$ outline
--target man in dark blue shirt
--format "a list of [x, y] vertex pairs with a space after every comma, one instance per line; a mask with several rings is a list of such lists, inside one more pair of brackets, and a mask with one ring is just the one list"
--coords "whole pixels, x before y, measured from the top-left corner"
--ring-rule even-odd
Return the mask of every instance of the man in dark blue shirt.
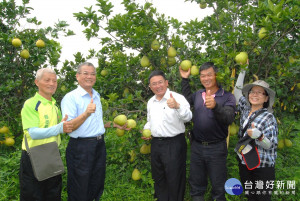
[[222, 87], [218, 85], [216, 78], [217, 69], [213, 62], [206, 62], [200, 68], [200, 80], [205, 89], [198, 90], [197, 92], [193, 93], [191, 91], [188, 78], [190, 74], [190, 69], [187, 71], [183, 71], [180, 66], [180, 72], [182, 79], [182, 93], [194, 109], [193, 114], [193, 124], [191, 149], [190, 170], [190, 176], [189, 180], [191, 188], [191, 195], [194, 201], [204, 201], [204, 196], [207, 186], [207, 176], [209, 176], [212, 186], [212, 198], [217, 201], [222, 200], [226, 200], [224, 187], [227, 177], [226, 161], [227, 155], [227, 149], [226, 138], [228, 135], [228, 126], [234, 121], [236, 104], [234, 96], [229, 92], [225, 91]]

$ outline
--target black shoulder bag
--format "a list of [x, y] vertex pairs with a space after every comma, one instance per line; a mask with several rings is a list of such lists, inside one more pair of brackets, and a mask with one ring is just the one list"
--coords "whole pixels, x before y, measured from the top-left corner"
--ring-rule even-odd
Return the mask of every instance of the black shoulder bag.
[[[235, 152], [240, 153], [243, 157], [247, 167], [250, 170], [252, 170], [259, 166], [260, 162], [260, 159], [259, 154], [257, 148], [255, 144], [255, 140], [250, 137], [249, 135], [245, 135], [244, 137], [240, 138], [235, 148]], [[255, 118], [265, 111], [263, 110], [261, 110], [252, 117], [245, 126], [242, 131], [242, 134], [244, 134]], [[246, 153], [241, 152], [247, 147], [250, 150]]]

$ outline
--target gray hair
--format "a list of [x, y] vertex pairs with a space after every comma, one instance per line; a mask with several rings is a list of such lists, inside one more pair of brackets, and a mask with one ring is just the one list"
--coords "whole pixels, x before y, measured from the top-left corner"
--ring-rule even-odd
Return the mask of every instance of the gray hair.
[[81, 69], [81, 67], [86, 66], [91, 66], [96, 70], [95, 66], [91, 63], [89, 62], [85, 62], [80, 64], [79, 64], [77, 68], [77, 73], [80, 73]]
[[44, 73], [48, 73], [55, 74], [56, 76], [56, 72], [52, 69], [48, 68], [42, 68], [38, 70], [36, 74], [36, 80], [39, 80], [43, 77]]

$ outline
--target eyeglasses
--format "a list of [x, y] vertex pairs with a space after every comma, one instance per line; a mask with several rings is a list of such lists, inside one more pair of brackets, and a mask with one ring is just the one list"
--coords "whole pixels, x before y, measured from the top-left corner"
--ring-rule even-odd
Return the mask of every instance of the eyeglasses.
[[165, 82], [163, 80], [159, 80], [161, 81], [150, 83], [150, 84], [151, 87], [155, 87], [159, 85], [161, 85]]
[[254, 95], [260, 95], [258, 96], [267, 95], [263, 92], [259, 91], [251, 91], [253, 90], [249, 91], [249, 94]]
[[96, 73], [91, 73], [85, 72], [81, 73], [81, 72], [77, 74], [81, 74], [85, 77], [88, 77], [89, 75], [94, 77], [95, 75], [96, 77]]
[[211, 78], [216, 74], [208, 73], [210, 74], [200, 74], [200, 78], [202, 78], [202, 79], [206, 77]]

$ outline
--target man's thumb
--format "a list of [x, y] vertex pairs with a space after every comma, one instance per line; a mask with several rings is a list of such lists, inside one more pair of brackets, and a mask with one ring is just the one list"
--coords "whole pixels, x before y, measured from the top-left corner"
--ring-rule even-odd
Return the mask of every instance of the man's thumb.
[[209, 89], [207, 92], [207, 96], [211, 96], [211, 91]]
[[253, 129], [254, 127], [255, 129], [254, 123], [251, 124]]
[[91, 102], [89, 103], [93, 103], [93, 98], [91, 98]]
[[170, 98], [173, 98], [173, 96], [171, 92], [170, 93]]
[[65, 116], [62, 120], [62, 122], [67, 121], [68, 117], [68, 115], [66, 113]]

